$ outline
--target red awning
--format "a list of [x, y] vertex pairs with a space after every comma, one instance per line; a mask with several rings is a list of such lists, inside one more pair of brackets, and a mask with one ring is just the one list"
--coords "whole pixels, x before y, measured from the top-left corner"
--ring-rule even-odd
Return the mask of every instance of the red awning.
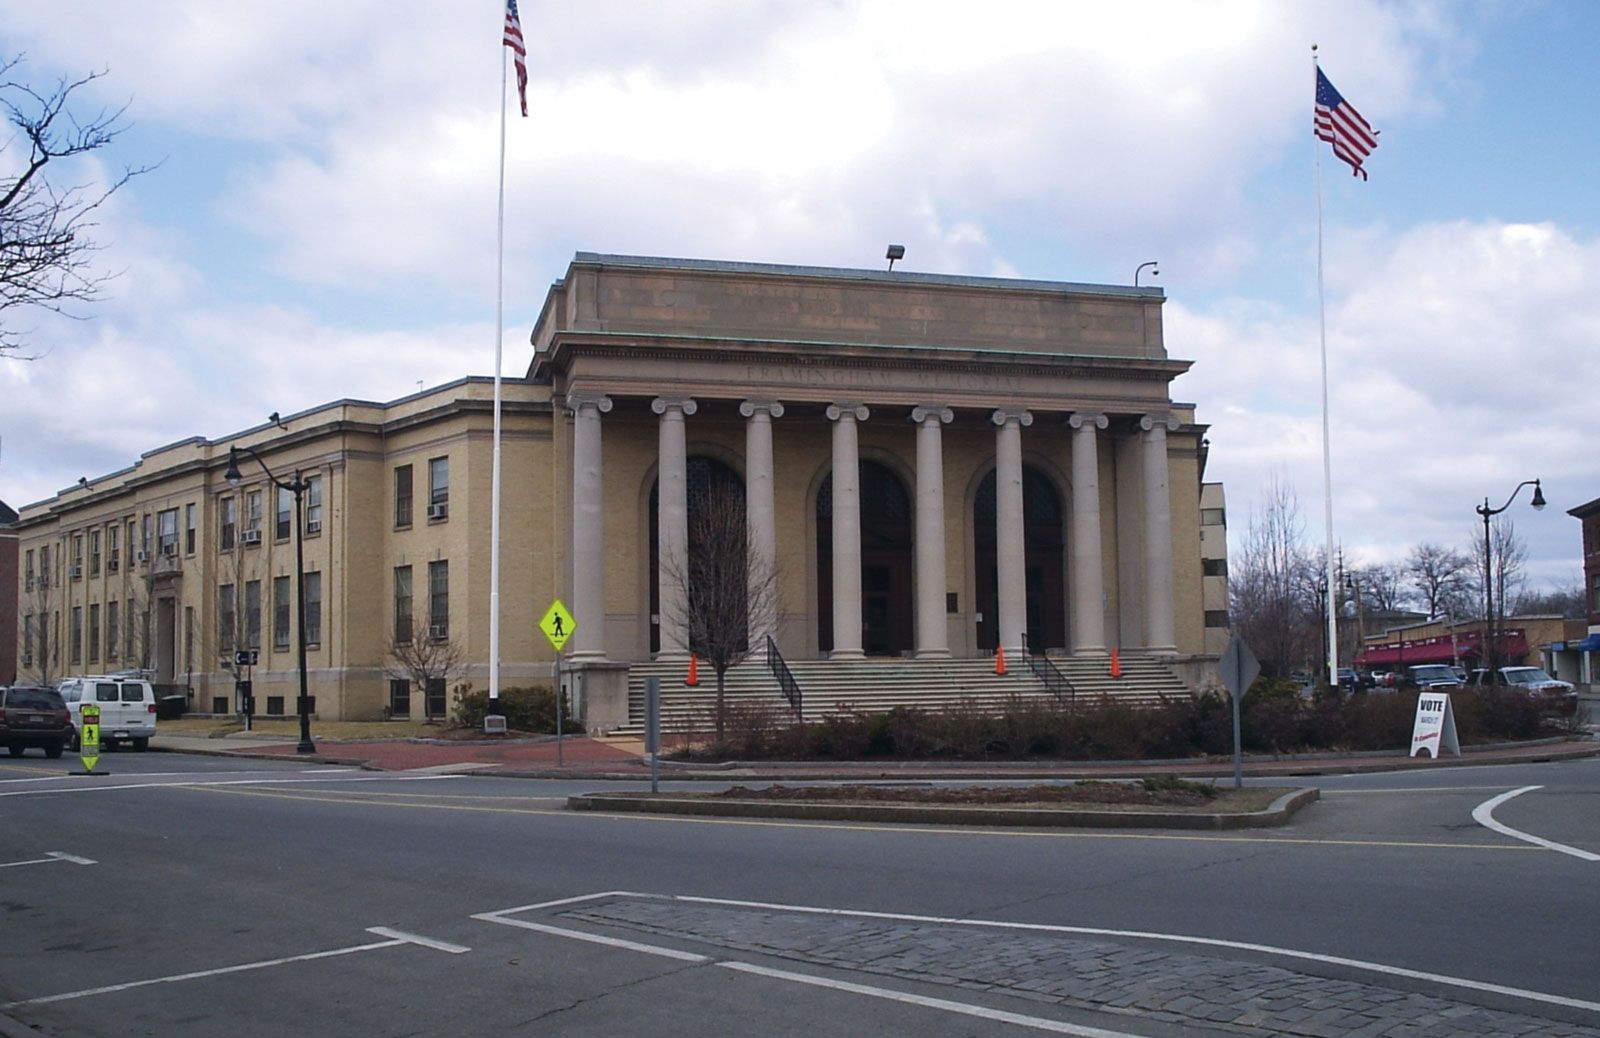
[[[1458, 631], [1454, 636], [1444, 635], [1365, 647], [1355, 659], [1354, 665], [1361, 668], [1406, 666], [1436, 663], [1451, 663], [1458, 659], [1475, 662], [1479, 658], [1482, 635], [1480, 631]], [[1524, 629], [1509, 629], [1495, 638], [1506, 658], [1521, 660], [1528, 654], [1529, 648]]]

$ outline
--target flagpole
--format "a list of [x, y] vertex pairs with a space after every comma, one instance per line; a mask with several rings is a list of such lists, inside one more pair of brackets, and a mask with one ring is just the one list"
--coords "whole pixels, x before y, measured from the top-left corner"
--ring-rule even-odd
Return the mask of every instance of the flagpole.
[[497, 273], [491, 500], [491, 532], [489, 674], [490, 713], [495, 713], [499, 696], [500, 660], [499, 638], [500, 628], [499, 590], [500, 576], [501, 432], [503, 314], [504, 227], [507, 73], [505, 51], [502, 47], [502, 84], [500, 112], [497, 223]]
[[[1329, 407], [1323, 251], [1323, 215], [1320, 146], [1314, 146], [1317, 211], [1317, 275], [1321, 376], [1321, 402], [1325, 521], [1325, 563], [1328, 679], [1331, 687], [1338, 687], [1338, 658], [1335, 574]], [[1314, 97], [1318, 66], [1317, 45], [1312, 44]]]

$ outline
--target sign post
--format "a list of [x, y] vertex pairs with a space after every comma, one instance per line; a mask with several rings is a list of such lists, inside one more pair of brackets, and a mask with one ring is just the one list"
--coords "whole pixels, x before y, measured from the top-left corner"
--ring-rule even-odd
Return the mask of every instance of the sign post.
[[1449, 695], [1435, 692], [1422, 692], [1419, 696], [1409, 757], [1425, 752], [1433, 759], [1437, 760], [1442, 752], [1453, 752], [1458, 758], [1461, 754], [1454, 716]]
[[81, 774], [90, 775], [108, 773], [94, 771], [100, 755], [101, 742], [100, 727], [101, 708], [93, 704], [85, 704], [81, 711], [81, 729], [79, 751], [84, 770]]
[[660, 678], [650, 676], [646, 681], [646, 717], [645, 748], [651, 758], [651, 793], [658, 793], [658, 760], [660, 740]]
[[1219, 675], [1230, 693], [1232, 708], [1234, 771], [1235, 788], [1242, 788], [1241, 709], [1241, 699], [1260, 672], [1259, 663], [1245, 642], [1237, 636], [1232, 636], [1218, 663]]
[[[236, 694], [239, 704], [240, 711], [243, 715], [246, 732], [253, 730], [254, 701], [253, 696], [253, 674], [249, 669], [258, 663], [258, 650], [250, 649], [240, 649], [235, 651], [234, 658], [236, 678]], [[238, 678], [239, 668], [246, 668], [244, 678]]]
[[577, 627], [577, 622], [559, 598], [552, 602], [538, 625], [555, 649], [554, 678], [554, 705], [556, 716], [558, 767], [564, 766], [561, 672], [561, 652]]

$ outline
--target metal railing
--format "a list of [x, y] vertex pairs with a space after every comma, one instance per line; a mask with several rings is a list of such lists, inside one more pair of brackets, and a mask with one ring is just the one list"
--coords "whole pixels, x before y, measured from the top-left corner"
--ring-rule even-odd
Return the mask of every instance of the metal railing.
[[766, 635], [767, 667], [779, 684], [782, 693], [795, 713], [797, 719], [803, 720], [801, 689], [771, 635]]
[[1076, 690], [1064, 673], [1047, 657], [1029, 652], [1026, 656], [1029, 669], [1059, 701], [1071, 705], [1075, 702]]

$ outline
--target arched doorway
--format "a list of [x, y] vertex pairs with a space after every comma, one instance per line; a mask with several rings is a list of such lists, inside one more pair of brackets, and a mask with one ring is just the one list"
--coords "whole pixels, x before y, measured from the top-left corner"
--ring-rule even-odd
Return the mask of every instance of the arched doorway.
[[[886, 465], [865, 459], [859, 463], [861, 524], [862, 648], [867, 655], [896, 656], [914, 648], [912, 625], [913, 521], [911, 502], [903, 483]], [[833, 648], [832, 569], [832, 474], [827, 476], [818, 491], [816, 513], [818, 575], [818, 644], [824, 654]]]
[[[689, 456], [686, 461], [686, 491], [690, 558], [696, 558], [706, 551], [733, 552], [743, 557], [744, 543], [713, 546], [702, 543], [705, 525], [696, 522], [697, 509], [714, 498], [724, 500], [739, 512], [740, 520], [732, 525], [742, 531], [744, 527], [742, 518], [745, 505], [745, 490], [742, 478], [727, 464], [715, 458], [703, 456]], [[649, 498], [649, 647], [652, 654], [660, 651], [659, 478], [652, 485]], [[690, 651], [700, 651], [691, 639]]]
[[[1026, 605], [1025, 632], [1028, 647], [1035, 652], [1066, 647], [1063, 575], [1064, 548], [1061, 500], [1049, 478], [1038, 468], [1024, 466], [1023, 472]], [[993, 652], [997, 646], [998, 612], [997, 524], [996, 473], [992, 470], [981, 480], [974, 502], [976, 605], [981, 618], [977, 624], [977, 643], [980, 651]]]

